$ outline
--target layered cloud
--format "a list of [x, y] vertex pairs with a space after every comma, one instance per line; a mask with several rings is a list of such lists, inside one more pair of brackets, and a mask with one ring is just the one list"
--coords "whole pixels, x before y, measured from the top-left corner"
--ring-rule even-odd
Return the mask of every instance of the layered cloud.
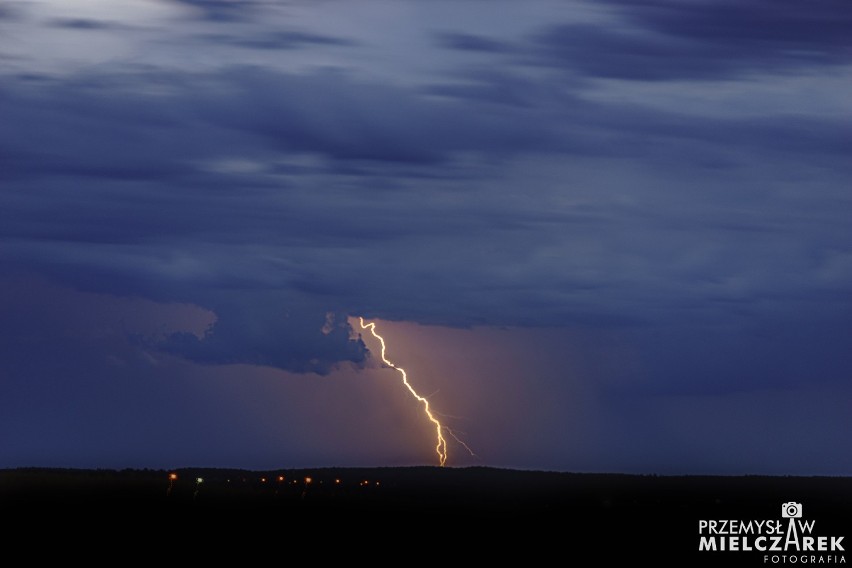
[[[849, 102], [832, 88], [850, 75], [849, 9], [836, 2], [806, 10], [789, 3], [655, 3], [609, 2], [606, 9], [573, 4], [577, 11], [553, 7], [537, 21], [494, 19], [495, 31], [468, 30], [449, 17], [421, 26], [416, 10], [449, 10], [413, 1], [400, 29], [351, 25], [345, 13], [321, 26], [303, 4], [154, 2], [170, 18], [129, 22], [115, 12], [101, 18], [33, 15], [26, 21], [33, 33], [64, 33], [74, 65], [58, 72], [39, 51], [5, 61], [0, 89], [0, 258], [3, 264], [84, 290], [194, 304], [214, 311], [217, 321], [206, 336], [175, 334], [159, 343], [159, 349], [204, 363], [247, 363], [324, 373], [341, 361], [363, 362], [365, 348], [342, 327], [322, 334], [326, 314], [356, 314], [456, 326], [564, 326], [640, 330], [650, 362], [647, 382], [665, 389], [682, 380], [691, 393], [707, 388], [710, 377], [683, 379], [662, 346], [677, 344], [700, 359], [715, 358], [700, 347], [705, 336], [728, 357], [744, 337], [759, 354], [774, 342], [796, 353], [815, 353], [798, 331], [762, 340], [752, 338], [805, 321], [823, 346], [849, 316], [852, 282], [852, 243], [848, 230]], [[80, 34], [100, 34], [135, 48], [95, 64], [79, 64], [91, 56], [78, 43]], [[163, 55], [153, 47], [163, 41], [182, 46]], [[847, 361], [825, 371], [826, 376], [840, 376]], [[760, 375], [785, 372], [783, 364]]]

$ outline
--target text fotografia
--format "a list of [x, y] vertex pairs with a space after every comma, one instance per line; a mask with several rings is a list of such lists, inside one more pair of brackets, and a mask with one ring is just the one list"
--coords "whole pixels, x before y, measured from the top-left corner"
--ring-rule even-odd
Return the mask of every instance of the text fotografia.
[[830, 536], [820, 535], [815, 532], [816, 521], [802, 519], [802, 504], [790, 501], [781, 506], [781, 519], [749, 520], [700, 520], [698, 548], [699, 552], [764, 552], [763, 561], [769, 564], [845, 564], [844, 536]]

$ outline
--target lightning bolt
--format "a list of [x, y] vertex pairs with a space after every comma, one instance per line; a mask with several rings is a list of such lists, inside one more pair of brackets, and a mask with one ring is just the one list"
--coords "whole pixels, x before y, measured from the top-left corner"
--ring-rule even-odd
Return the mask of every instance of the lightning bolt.
[[[408, 381], [406, 371], [402, 368], [397, 366], [386, 357], [386, 347], [384, 338], [376, 332], [376, 326], [375, 322], [365, 323], [363, 317], [359, 317], [360, 323], [362, 329], [369, 329], [372, 335], [379, 340], [381, 347], [381, 359], [388, 366], [400, 373], [403, 383], [408, 390], [418, 401], [422, 403], [424, 411], [429, 420], [435, 427], [436, 436], [437, 440], [435, 450], [438, 456], [440, 466], [444, 466], [447, 460], [447, 442], [443, 434], [445, 428], [435, 416], [430, 407], [428, 399], [420, 395]], [[458, 439], [452, 432], [448, 430], [454, 439]], [[466, 444], [461, 443], [470, 451]]]
[[471, 449], [469, 445], [464, 442], [453, 430], [448, 427], [445, 427], [446, 430], [456, 441], [458, 443], [472, 456], [478, 458], [479, 456]]

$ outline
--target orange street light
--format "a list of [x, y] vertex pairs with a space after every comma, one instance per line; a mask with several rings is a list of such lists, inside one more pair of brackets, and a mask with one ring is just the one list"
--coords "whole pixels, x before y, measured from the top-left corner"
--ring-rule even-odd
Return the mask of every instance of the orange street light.
[[172, 472], [168, 474], [169, 484], [167, 490], [167, 497], [169, 496], [173, 488], [174, 483], [177, 479], [178, 477], [176, 473]]

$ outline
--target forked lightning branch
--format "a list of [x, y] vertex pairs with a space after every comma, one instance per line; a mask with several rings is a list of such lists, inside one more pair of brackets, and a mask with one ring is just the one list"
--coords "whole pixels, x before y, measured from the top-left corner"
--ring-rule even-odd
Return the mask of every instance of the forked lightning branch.
[[846, 564], [844, 536], [821, 535], [815, 529], [816, 521], [802, 519], [802, 504], [794, 502], [782, 503], [780, 519], [750, 520], [699, 520], [699, 531], [698, 550], [703, 553], [762, 552], [764, 564]]
[[369, 329], [371, 333], [380, 343], [381, 348], [380, 355], [382, 362], [388, 367], [399, 373], [403, 384], [414, 398], [421, 403], [425, 414], [430, 422], [434, 425], [436, 436], [436, 444], [435, 448], [439, 465], [443, 467], [446, 463], [448, 457], [447, 440], [444, 436], [445, 431], [472, 456], [477, 457], [472, 449], [463, 441], [448, 427], [439, 421], [432, 410], [428, 399], [418, 393], [409, 381], [406, 371], [387, 358], [386, 353], [386, 344], [384, 339], [376, 330], [376, 322], [366, 323], [363, 317], [358, 317], [362, 329]]

